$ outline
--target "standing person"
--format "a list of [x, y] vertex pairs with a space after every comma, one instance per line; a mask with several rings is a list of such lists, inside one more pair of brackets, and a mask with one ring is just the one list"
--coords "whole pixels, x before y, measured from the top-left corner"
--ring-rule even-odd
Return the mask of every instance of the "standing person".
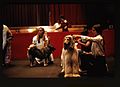
[[59, 21], [58, 19], [57, 23], [54, 23], [58, 25], [56, 28], [57, 31], [59, 29], [62, 28], [62, 32], [68, 32], [69, 31], [68, 28], [68, 22], [65, 18], [64, 16], [60, 16]]
[[2, 48], [3, 50], [3, 54], [2, 65], [4, 66], [10, 64], [11, 60], [11, 41], [13, 37], [13, 36], [10, 30], [7, 26], [3, 24], [3, 44]]
[[[3, 48], [2, 50], [3, 46], [2, 48], [3, 42], [3, 35], [2, 37], [3, 33], [3, 24], [0, 20], [0, 71], [1, 69], [3, 56]], [[1, 71], [0, 73], [1, 75]]]

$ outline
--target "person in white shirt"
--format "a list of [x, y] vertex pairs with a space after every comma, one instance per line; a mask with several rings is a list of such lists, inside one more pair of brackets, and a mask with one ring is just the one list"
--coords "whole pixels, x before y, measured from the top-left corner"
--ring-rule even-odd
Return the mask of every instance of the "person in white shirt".
[[10, 64], [11, 60], [11, 42], [13, 37], [12, 33], [9, 28], [5, 25], [3, 23], [3, 42], [2, 46], [3, 52], [3, 56], [2, 63], [3, 61], [2, 65], [4, 65], [2, 66]]
[[[45, 48], [45, 46], [46, 48], [49, 43], [49, 40], [47, 36], [47, 32], [44, 31], [44, 28], [40, 28], [42, 27], [38, 28], [38, 32], [37, 35], [34, 36], [32, 40], [32, 43], [29, 48], [34, 47], [34, 45], [37, 49], [35, 50], [41, 52], [39, 51], [40, 49], [42, 53], [44, 48]], [[53, 63], [54, 60], [53, 55], [52, 53], [50, 56], [49, 63]], [[35, 59], [38, 64], [42, 63], [41, 62], [41, 60], [40, 59], [36, 57]], [[44, 66], [47, 66], [48, 64], [46, 59], [44, 59]], [[33, 63], [31, 62], [30, 66], [33, 66]], [[30, 56], [29, 54], [28, 56]]]
[[60, 16], [60, 17], [57, 22], [57, 23], [54, 24], [54, 25], [56, 28], [56, 30], [61, 29], [62, 29], [62, 32], [68, 32], [69, 31], [68, 28], [68, 22], [65, 18], [64, 16]]
[[91, 37], [82, 35], [76, 35], [74, 36], [78, 36], [82, 39], [84, 39], [92, 41], [91, 50], [92, 51], [87, 53], [89, 54], [92, 54], [93, 56], [94, 61], [95, 59], [95, 65], [93, 71], [94, 74], [99, 75], [106, 75], [107, 73], [107, 64], [105, 58], [104, 42], [104, 40], [102, 36], [102, 30], [100, 24], [96, 24], [98, 25], [94, 25], [92, 28], [92, 32], [94, 36], [95, 37]]

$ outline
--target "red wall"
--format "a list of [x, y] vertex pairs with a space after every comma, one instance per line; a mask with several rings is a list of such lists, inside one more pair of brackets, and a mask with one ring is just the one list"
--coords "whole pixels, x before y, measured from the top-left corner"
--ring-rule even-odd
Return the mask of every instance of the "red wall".
[[[37, 33], [19, 33], [17, 34], [13, 34], [14, 38], [12, 42], [12, 59], [22, 59], [27, 58], [27, 49], [30, 44], [31, 44], [33, 36]], [[48, 32], [48, 36], [50, 37], [50, 42], [56, 49], [53, 54], [53, 55], [55, 58], [60, 56], [61, 54], [61, 52], [63, 44], [63, 38], [65, 35], [72, 34], [80, 34], [80, 32]]]
[[107, 29], [103, 31], [103, 35], [105, 42], [105, 53], [107, 57], [111, 56], [115, 56], [115, 31], [113, 30], [107, 30]]
[[[27, 49], [30, 44], [31, 44], [33, 36], [37, 33], [19, 33], [17, 34], [13, 34], [14, 36], [14, 38], [12, 42], [12, 59], [23, 59], [27, 58]], [[72, 34], [79, 34], [82, 32], [48, 32], [48, 36], [50, 36], [50, 39], [51, 43], [56, 49], [53, 54], [54, 56], [54, 58], [60, 57], [63, 44], [63, 38], [65, 35]], [[114, 46], [115, 48], [114, 43], [115, 43], [114, 30], [105, 30], [104, 29], [103, 34], [105, 41], [105, 52], [106, 56], [114, 56], [115, 52], [114, 51]]]

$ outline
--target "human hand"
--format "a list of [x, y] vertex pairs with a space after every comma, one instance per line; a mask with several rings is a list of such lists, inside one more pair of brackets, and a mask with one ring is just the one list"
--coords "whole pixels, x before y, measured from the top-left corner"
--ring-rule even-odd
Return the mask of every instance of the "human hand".
[[35, 46], [34, 44], [29, 44], [31, 45], [27, 48], [29, 49]]
[[81, 38], [77, 39], [77, 42], [80, 43], [81, 43]]

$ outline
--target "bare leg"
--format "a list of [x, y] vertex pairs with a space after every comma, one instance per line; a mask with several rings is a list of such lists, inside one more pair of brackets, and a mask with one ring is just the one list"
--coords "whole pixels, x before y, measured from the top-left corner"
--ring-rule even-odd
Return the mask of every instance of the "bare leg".
[[45, 66], [49, 65], [47, 63], [47, 58], [45, 58], [44, 61], [44, 66]]

